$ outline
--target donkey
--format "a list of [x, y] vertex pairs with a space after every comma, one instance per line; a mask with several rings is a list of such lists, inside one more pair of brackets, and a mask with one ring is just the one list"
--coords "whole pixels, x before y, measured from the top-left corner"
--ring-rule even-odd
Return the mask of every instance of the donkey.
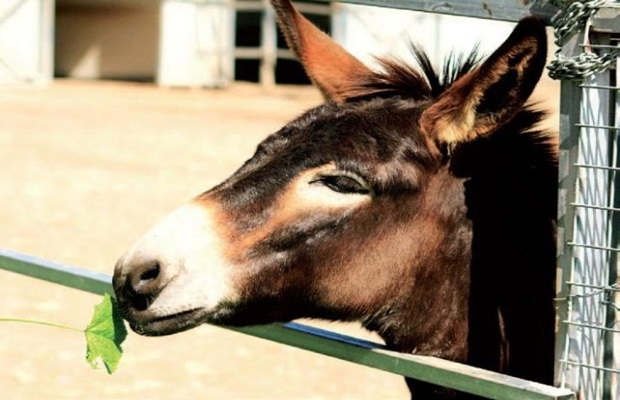
[[[545, 66], [546, 36], [543, 24], [532, 16], [521, 20], [506, 41], [484, 61], [475, 53], [465, 57], [451, 56], [440, 74], [434, 69], [423, 51], [413, 48], [419, 69], [387, 58], [378, 72], [367, 67], [306, 20], [288, 0], [272, 0], [285, 37], [327, 102], [311, 109], [262, 142], [252, 157], [224, 182], [200, 195], [167, 216], [117, 261], [113, 282], [120, 306], [132, 329], [143, 335], [168, 335], [208, 323], [230, 326], [283, 322], [302, 317], [361, 322], [364, 327], [379, 334], [393, 350], [454, 360], [548, 384], [553, 381], [555, 238], [557, 154], [555, 136], [536, 127], [545, 114], [527, 102]], [[415, 399], [466, 398], [461, 394], [409, 379], [407, 383]]]

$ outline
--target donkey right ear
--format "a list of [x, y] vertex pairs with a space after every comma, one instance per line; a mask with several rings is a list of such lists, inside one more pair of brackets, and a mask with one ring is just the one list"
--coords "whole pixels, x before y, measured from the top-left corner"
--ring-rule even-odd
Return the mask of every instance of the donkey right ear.
[[441, 146], [452, 147], [456, 144], [469, 141], [488, 134], [510, 120], [522, 107], [533, 91], [543, 71], [546, 59], [547, 44], [544, 24], [536, 18], [530, 17], [521, 20], [507, 40], [477, 69], [461, 77], [448, 88], [423, 114], [420, 121], [423, 130]]
[[372, 71], [304, 17], [295, 9], [290, 0], [270, 0], [277, 13], [279, 25], [289, 46], [294, 52], [303, 65], [309, 77], [327, 99], [337, 102], [344, 102], [347, 98], [352, 96], [359, 85]]

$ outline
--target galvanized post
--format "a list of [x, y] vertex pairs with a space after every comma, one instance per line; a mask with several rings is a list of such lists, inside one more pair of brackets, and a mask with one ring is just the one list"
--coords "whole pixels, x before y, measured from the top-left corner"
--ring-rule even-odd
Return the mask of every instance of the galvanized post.
[[[556, 336], [555, 356], [556, 364], [555, 368], [556, 384], [561, 387], [573, 387], [570, 382], [566, 381], [567, 372], [572, 366], [561, 361], [568, 353], [568, 326], [564, 324], [572, 310], [569, 299], [570, 293], [570, 287], [567, 282], [572, 281], [572, 248], [566, 245], [573, 240], [575, 211], [571, 204], [575, 203], [577, 178], [577, 170], [571, 166], [576, 165], [578, 158], [578, 143], [579, 129], [577, 125], [580, 119], [579, 110], [582, 97], [582, 90], [576, 82], [564, 79], [561, 83], [560, 102], [560, 125], [558, 195], [558, 216], [557, 241], [558, 263], [556, 278], [558, 332]], [[563, 52], [574, 52], [579, 50], [579, 44], [583, 39], [583, 34], [574, 36], [564, 47]]]
[[[618, 87], [620, 75], [620, 61], [616, 59], [616, 72], [610, 71], [610, 87], [616, 86], [615, 90], [610, 90], [610, 120], [617, 129], [610, 131], [610, 140], [611, 144], [610, 153], [610, 186], [609, 190], [610, 196], [609, 203], [612, 209], [620, 210], [620, 127], [620, 99], [618, 95]], [[610, 369], [616, 368], [616, 336], [613, 332], [607, 331], [605, 339], [604, 367]], [[610, 247], [620, 248], [620, 212], [611, 211], [609, 220], [610, 234]], [[609, 373], [604, 375], [603, 389], [605, 398], [619, 400], [618, 375]], [[617, 319], [617, 310], [614, 304], [617, 304], [618, 292], [610, 291], [606, 294], [607, 309], [605, 327], [614, 327]], [[620, 266], [620, 259], [617, 252], [610, 252], [608, 285], [612, 286], [618, 284], [618, 270]], [[615, 46], [620, 48], [620, 42]]]
[[556, 384], [562, 387], [573, 387], [570, 382], [566, 382], [567, 370], [573, 366], [560, 362], [568, 353], [568, 327], [562, 322], [567, 320], [571, 310], [570, 294], [571, 290], [569, 283], [572, 279], [572, 269], [573, 249], [566, 244], [572, 241], [574, 233], [573, 221], [575, 217], [575, 211], [571, 204], [575, 203], [577, 175], [576, 170], [569, 167], [577, 163], [578, 147], [577, 139], [579, 130], [576, 126], [579, 116], [578, 106], [581, 101], [582, 91], [574, 81], [563, 81], [561, 87], [560, 124], [559, 182], [558, 195], [558, 224], [557, 235], [558, 265], [556, 282], [557, 288], [557, 308], [558, 332], [556, 338]]

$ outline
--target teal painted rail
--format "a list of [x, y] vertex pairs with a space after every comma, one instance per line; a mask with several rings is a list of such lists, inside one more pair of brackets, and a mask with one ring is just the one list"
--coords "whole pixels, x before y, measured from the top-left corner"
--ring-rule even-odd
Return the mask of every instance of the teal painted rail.
[[[404, 354], [388, 350], [383, 345], [296, 323], [289, 323], [241, 328], [227, 328], [234, 331], [273, 341], [374, 368], [444, 386], [493, 399], [518, 400], [568, 400], [575, 399], [574, 393], [566, 389], [552, 387], [437, 358]], [[0, 268], [9, 271], [96, 294], [112, 293], [111, 277], [107, 275], [67, 266], [8, 250], [0, 249]]]

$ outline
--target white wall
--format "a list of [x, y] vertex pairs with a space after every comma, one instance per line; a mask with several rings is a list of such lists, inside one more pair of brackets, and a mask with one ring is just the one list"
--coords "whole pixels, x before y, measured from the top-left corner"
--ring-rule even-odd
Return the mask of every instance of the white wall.
[[52, 38], [51, 34], [53, 21], [53, 0], [0, 0], [0, 84], [15, 83], [45, 83], [51, 79], [51, 58]]

